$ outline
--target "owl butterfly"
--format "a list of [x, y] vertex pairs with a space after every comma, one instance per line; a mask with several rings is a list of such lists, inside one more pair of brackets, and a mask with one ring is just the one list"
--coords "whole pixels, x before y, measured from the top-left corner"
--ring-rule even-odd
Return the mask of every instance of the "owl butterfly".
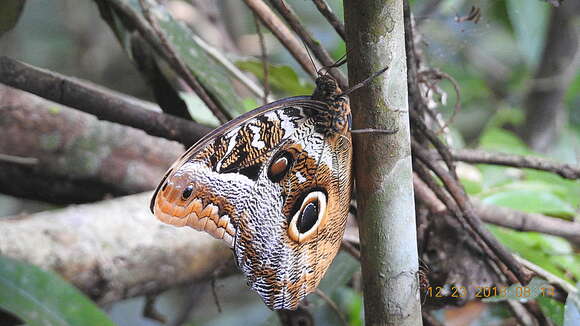
[[352, 183], [351, 168], [352, 145], [350, 132], [351, 116], [348, 96], [341, 94], [335, 80], [328, 76], [320, 76], [316, 81], [316, 89], [312, 95], [286, 98], [255, 109], [217, 128], [191, 147], [168, 171], [155, 192], [151, 202], [151, 211], [163, 222], [177, 226], [187, 226], [206, 232], [223, 241], [232, 248], [238, 265], [247, 278], [249, 286], [259, 294], [267, 306], [273, 309], [296, 309], [301, 299], [315, 290], [338, 251], [341, 243], [349, 210]]

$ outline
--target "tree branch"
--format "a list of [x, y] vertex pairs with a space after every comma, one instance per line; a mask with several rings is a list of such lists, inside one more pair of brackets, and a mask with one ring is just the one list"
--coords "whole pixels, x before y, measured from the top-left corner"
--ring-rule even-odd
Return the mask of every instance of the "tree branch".
[[521, 168], [527, 168], [546, 171], [554, 173], [568, 179], [580, 179], [580, 166], [576, 166], [560, 163], [547, 159], [537, 157], [514, 155], [497, 152], [490, 152], [481, 150], [465, 149], [459, 150], [452, 150], [453, 159], [474, 164], [489, 164], [509, 166]]
[[148, 209], [151, 192], [92, 204], [73, 206], [60, 210], [0, 219], [0, 254], [26, 261], [42, 268], [56, 271], [100, 304], [104, 304], [139, 295], [157, 293], [179, 284], [209, 279], [216, 268], [231, 260], [231, 252], [221, 241], [213, 239], [208, 235], [189, 228], [175, 228], [161, 223], [152, 216]]
[[527, 213], [503, 207], [492, 205], [486, 205], [476, 200], [472, 200], [476, 213], [483, 221], [489, 223], [513, 229], [519, 231], [530, 231], [543, 233], [553, 235], [560, 236], [567, 239], [573, 243], [580, 244], [580, 223], [566, 221], [556, 218], [545, 216], [541, 214]]
[[14, 60], [0, 55], [0, 83], [32, 93], [55, 102], [95, 115], [100, 119], [119, 123], [141, 129], [151, 135], [178, 141], [187, 146], [191, 145], [211, 130], [207, 127], [186, 120], [150, 110], [150, 106], [144, 105], [142, 101], [129, 99], [114, 92], [88, 83], [70, 78]]
[[312, 0], [320, 12], [327, 20], [332, 26], [342, 39], [345, 40], [346, 38], [346, 34], [345, 30], [344, 25], [333, 12], [330, 8], [325, 0]]

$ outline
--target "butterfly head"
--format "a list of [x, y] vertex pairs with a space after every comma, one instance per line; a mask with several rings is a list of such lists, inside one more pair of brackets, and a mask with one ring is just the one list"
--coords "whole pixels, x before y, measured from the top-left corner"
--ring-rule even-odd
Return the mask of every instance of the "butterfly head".
[[321, 75], [316, 79], [315, 84], [316, 82], [316, 87], [312, 95], [312, 99], [326, 102], [330, 102], [334, 100], [336, 96], [340, 93], [340, 89], [335, 79], [330, 76], [325, 74], [326, 75]]

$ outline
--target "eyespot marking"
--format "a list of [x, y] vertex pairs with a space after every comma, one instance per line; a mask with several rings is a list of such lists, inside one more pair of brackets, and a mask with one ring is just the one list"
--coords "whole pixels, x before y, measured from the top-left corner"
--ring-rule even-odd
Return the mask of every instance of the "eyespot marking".
[[191, 195], [193, 191], [193, 185], [188, 185], [184, 190], [182, 193], [182, 199], [184, 200], [188, 199]]
[[293, 158], [292, 154], [286, 151], [281, 151], [276, 154], [272, 160], [272, 162], [268, 168], [268, 178], [273, 182], [277, 182], [281, 180], [286, 175], [290, 168], [293, 162]]
[[319, 209], [318, 200], [316, 200], [308, 203], [302, 211], [298, 218], [297, 225], [299, 233], [304, 233], [311, 229], [315, 224], [318, 218]]
[[315, 190], [308, 193], [301, 202], [299, 208], [289, 221], [288, 232], [289, 237], [294, 241], [301, 243], [313, 238], [318, 233], [318, 229], [325, 226], [326, 220], [326, 216], [327, 200], [326, 193], [320, 190]]

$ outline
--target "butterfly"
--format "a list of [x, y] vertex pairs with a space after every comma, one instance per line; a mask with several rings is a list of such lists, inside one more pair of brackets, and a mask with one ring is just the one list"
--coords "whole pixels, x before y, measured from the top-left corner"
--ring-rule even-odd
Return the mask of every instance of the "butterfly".
[[352, 159], [351, 116], [348, 96], [342, 93], [335, 80], [327, 74], [317, 77], [315, 90], [311, 96], [289, 97], [260, 107], [244, 114], [212, 131], [189, 149], [168, 171], [154, 193], [150, 207], [154, 215], [163, 222], [177, 226], [188, 226], [207, 233], [223, 241], [232, 248], [237, 264], [247, 279], [249, 287], [258, 293], [269, 308], [294, 310], [305, 296], [315, 290], [340, 248], [351, 201], [352, 182], [351, 163]]

